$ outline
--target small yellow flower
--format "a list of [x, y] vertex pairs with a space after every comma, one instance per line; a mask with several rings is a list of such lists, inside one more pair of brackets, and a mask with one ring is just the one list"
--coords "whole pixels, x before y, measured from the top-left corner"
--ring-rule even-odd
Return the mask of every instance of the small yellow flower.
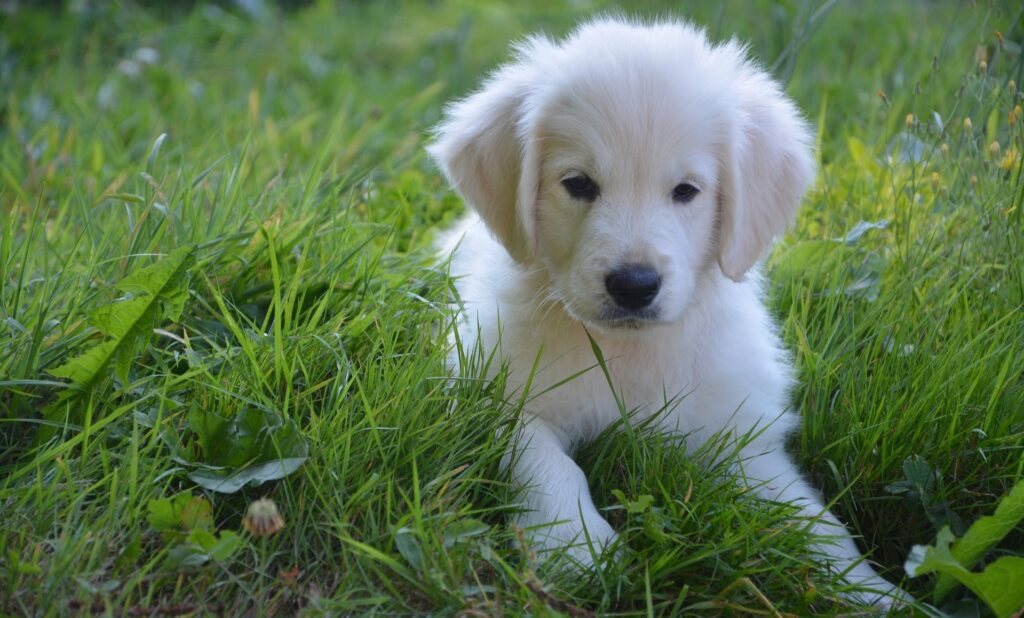
[[971, 131], [973, 127], [973, 125], [970, 117], [965, 117], [963, 123], [963, 127], [965, 131]]
[[1020, 105], [1016, 105], [1013, 110], [1008, 113], [1008, 124], [1012, 126], [1021, 117], [1022, 113], [1022, 109]]
[[1001, 169], [1005, 171], [1009, 171], [1015, 167], [1020, 159], [1020, 152], [1014, 149], [1010, 149], [1006, 151], [1000, 164]]
[[905, 125], [908, 129], [909, 128], [913, 125], [914, 121], [914, 116], [912, 113], [908, 113], [905, 118]]
[[268, 537], [274, 535], [284, 527], [285, 523], [276, 506], [272, 500], [266, 498], [255, 501], [250, 504], [243, 519], [243, 527], [251, 534], [256, 537]]

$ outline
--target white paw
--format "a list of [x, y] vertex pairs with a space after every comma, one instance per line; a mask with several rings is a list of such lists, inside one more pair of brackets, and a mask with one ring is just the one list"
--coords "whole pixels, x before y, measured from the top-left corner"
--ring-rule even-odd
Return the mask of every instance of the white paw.
[[914, 602], [913, 596], [879, 576], [869, 565], [862, 561], [853, 567], [845, 576], [845, 580], [850, 583], [861, 587], [865, 590], [848, 593], [849, 598], [856, 602], [871, 605], [881, 610], [887, 611], [895, 607]]
[[593, 568], [595, 562], [615, 541], [617, 534], [611, 526], [599, 515], [595, 513], [583, 519], [564, 520], [553, 523], [534, 521], [536, 517], [523, 516], [517, 519], [517, 525], [524, 529], [526, 539], [531, 549], [536, 551], [542, 560], [552, 557], [555, 551], [564, 550], [575, 565], [585, 569]]

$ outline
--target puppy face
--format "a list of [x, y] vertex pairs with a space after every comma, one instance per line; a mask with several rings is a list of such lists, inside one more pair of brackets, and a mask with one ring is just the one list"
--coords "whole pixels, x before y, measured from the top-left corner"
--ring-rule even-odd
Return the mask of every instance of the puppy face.
[[534, 212], [535, 256], [551, 274], [552, 293], [573, 317], [598, 330], [638, 328], [678, 320], [692, 297], [698, 277], [715, 265], [718, 171], [724, 145], [720, 137], [730, 128], [728, 117], [716, 112], [715, 97], [707, 88], [694, 88], [692, 75], [682, 77], [664, 70], [664, 65], [620, 56], [617, 63], [584, 67], [562, 80], [545, 107], [539, 110], [536, 131], [539, 153], [538, 194]]
[[548, 297], [558, 299], [571, 316], [600, 331], [626, 330], [673, 322], [683, 315], [702, 277], [723, 275], [739, 281], [793, 217], [801, 195], [813, 175], [808, 132], [794, 107], [770, 78], [749, 64], [739, 44], [710, 45], [702, 33], [685, 24], [640, 25], [604, 19], [583, 26], [560, 45], [539, 37], [520, 46], [517, 61], [500, 69], [479, 92], [451, 107], [430, 150], [454, 184], [516, 260], [549, 273]]

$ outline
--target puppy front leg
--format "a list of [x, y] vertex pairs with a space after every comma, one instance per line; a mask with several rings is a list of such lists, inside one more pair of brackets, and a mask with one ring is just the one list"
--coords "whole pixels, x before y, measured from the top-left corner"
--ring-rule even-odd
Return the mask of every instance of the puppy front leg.
[[[827, 510], [819, 494], [801, 475], [780, 444], [755, 443], [743, 448], [740, 470], [750, 486], [761, 496], [770, 500], [789, 503], [799, 507], [801, 516], [812, 518], [811, 531], [821, 538], [813, 547], [817, 552], [831, 559], [832, 567], [845, 574], [846, 581], [872, 590], [884, 595], [892, 595], [896, 598], [906, 598], [906, 594], [878, 575], [862, 556], [847, 530], [831, 512]], [[891, 605], [892, 600], [884, 596], [869, 599], [874, 604], [885, 607]]]
[[584, 473], [566, 452], [566, 448], [551, 426], [539, 419], [530, 419], [520, 430], [519, 442], [503, 460], [503, 466], [509, 467], [513, 481], [522, 487], [525, 511], [517, 516], [516, 524], [524, 529], [528, 540], [543, 549], [567, 548], [570, 556], [584, 567], [592, 566], [595, 556], [614, 540], [616, 533], [598, 512], [593, 503]]

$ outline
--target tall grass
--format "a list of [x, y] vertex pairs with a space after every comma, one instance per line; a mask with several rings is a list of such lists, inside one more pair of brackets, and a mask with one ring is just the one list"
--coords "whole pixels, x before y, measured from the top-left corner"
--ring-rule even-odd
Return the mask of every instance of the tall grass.
[[[498, 467], [521, 398], [496, 382], [446, 378], [449, 283], [431, 251], [432, 236], [462, 209], [422, 152], [424, 137], [446, 100], [465, 92], [504, 57], [507, 41], [539, 28], [555, 34], [610, 4], [318, 3], [288, 11], [268, 6], [81, 4], [63, 12], [21, 4], [5, 16], [0, 31], [0, 441], [0, 611], [16, 615], [85, 612], [380, 613], [831, 613], [853, 610], [784, 505], [757, 502], [715, 468], [647, 432], [609, 432], [581, 452], [598, 504], [623, 536], [623, 552], [600, 572], [573, 577], [540, 563], [507, 524], [518, 500]], [[910, 544], [929, 541], [942, 524], [962, 525], [985, 513], [1024, 471], [1024, 287], [1022, 158], [1022, 12], [1014, 3], [781, 3], [756, 1], [743, 5], [645, 3], [628, 7], [639, 15], [684, 15], [708, 25], [715, 37], [741, 36], [781, 78], [819, 129], [820, 178], [794, 228], [769, 260], [772, 306], [800, 370], [803, 428], [790, 447], [807, 472], [896, 582]], [[105, 366], [96, 382], [73, 393], [52, 371], [108, 340], [95, 313], [134, 298], [117, 284], [182, 247], [193, 247], [180, 317], [154, 321], [125, 375]], [[197, 472], [222, 473], [235, 442], [207, 440], [202, 427], [251, 416], [279, 429], [258, 431], [267, 452], [284, 456], [290, 423], [299, 430], [308, 458], [293, 474], [226, 495], [197, 484]], [[287, 525], [268, 539], [242, 533], [245, 510], [258, 497], [272, 497]], [[166, 528], [153, 513], [183, 494], [191, 512]], [[1024, 539], [1018, 532], [1001, 549], [1020, 553]], [[907, 470], [922, 470], [930, 481], [907, 484]]]

